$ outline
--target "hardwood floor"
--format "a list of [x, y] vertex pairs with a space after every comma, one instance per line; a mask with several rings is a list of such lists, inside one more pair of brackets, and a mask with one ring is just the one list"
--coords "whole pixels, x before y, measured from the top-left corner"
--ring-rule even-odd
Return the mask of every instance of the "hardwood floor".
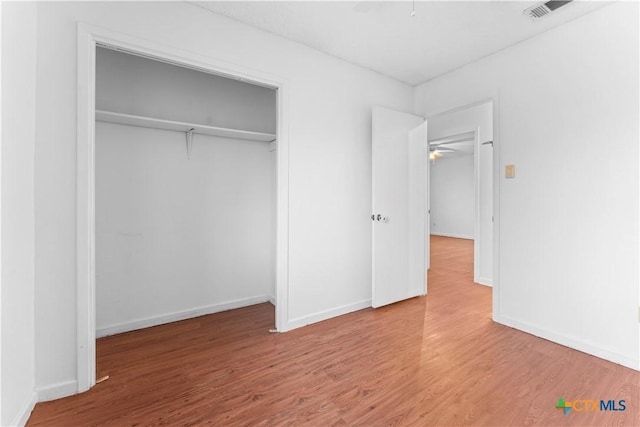
[[[639, 397], [640, 373], [491, 322], [491, 288], [473, 284], [473, 242], [432, 236], [432, 257], [428, 295], [378, 309], [368, 309], [282, 334], [269, 334], [275, 318], [272, 306], [264, 304], [100, 339], [97, 346], [99, 376], [111, 376], [84, 394], [37, 405], [27, 425], [65, 426], [244, 425], [372, 426], [377, 425], [426, 426], [472, 425], [477, 426], [640, 426]], [[567, 401], [582, 399], [626, 400], [625, 412], [583, 411], [572, 410], [566, 415], [554, 407], [561, 396]]]

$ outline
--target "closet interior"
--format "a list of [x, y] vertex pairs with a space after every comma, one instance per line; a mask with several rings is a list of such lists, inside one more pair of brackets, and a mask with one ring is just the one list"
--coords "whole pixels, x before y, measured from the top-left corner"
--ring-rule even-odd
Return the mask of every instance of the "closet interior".
[[270, 301], [275, 305], [276, 145], [277, 93], [275, 89], [156, 59], [103, 47], [97, 47], [95, 148], [96, 192], [95, 209], [96, 231], [96, 336], [100, 337], [219, 311]]

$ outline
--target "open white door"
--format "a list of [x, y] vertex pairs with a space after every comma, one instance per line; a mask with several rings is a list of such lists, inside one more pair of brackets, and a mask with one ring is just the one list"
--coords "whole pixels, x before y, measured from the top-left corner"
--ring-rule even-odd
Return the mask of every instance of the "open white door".
[[379, 307], [426, 293], [426, 259], [428, 240], [426, 223], [428, 219], [426, 198], [427, 192], [428, 143], [426, 121], [421, 117], [380, 107], [373, 107], [372, 153], [372, 266], [372, 307]]

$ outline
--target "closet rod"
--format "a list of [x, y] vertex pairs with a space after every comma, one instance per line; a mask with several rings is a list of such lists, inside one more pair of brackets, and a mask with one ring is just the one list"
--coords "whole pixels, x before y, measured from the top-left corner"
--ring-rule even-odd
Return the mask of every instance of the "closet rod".
[[224, 137], [238, 139], [266, 142], [271, 142], [276, 139], [276, 135], [271, 133], [258, 132], [196, 124], [192, 123], [174, 121], [134, 115], [101, 110], [96, 110], [95, 115], [96, 120], [103, 122], [167, 130], [182, 132], [192, 132], [198, 134]]

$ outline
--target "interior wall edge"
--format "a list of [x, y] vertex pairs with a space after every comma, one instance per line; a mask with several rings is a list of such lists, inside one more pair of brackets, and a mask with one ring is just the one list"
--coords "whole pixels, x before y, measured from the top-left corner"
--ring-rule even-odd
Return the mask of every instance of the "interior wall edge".
[[541, 327], [511, 319], [500, 314], [501, 315], [494, 315], [494, 321], [498, 323], [555, 343], [564, 346], [595, 356], [640, 372], [640, 360], [637, 355], [634, 357], [611, 351], [563, 334], [559, 334]]

